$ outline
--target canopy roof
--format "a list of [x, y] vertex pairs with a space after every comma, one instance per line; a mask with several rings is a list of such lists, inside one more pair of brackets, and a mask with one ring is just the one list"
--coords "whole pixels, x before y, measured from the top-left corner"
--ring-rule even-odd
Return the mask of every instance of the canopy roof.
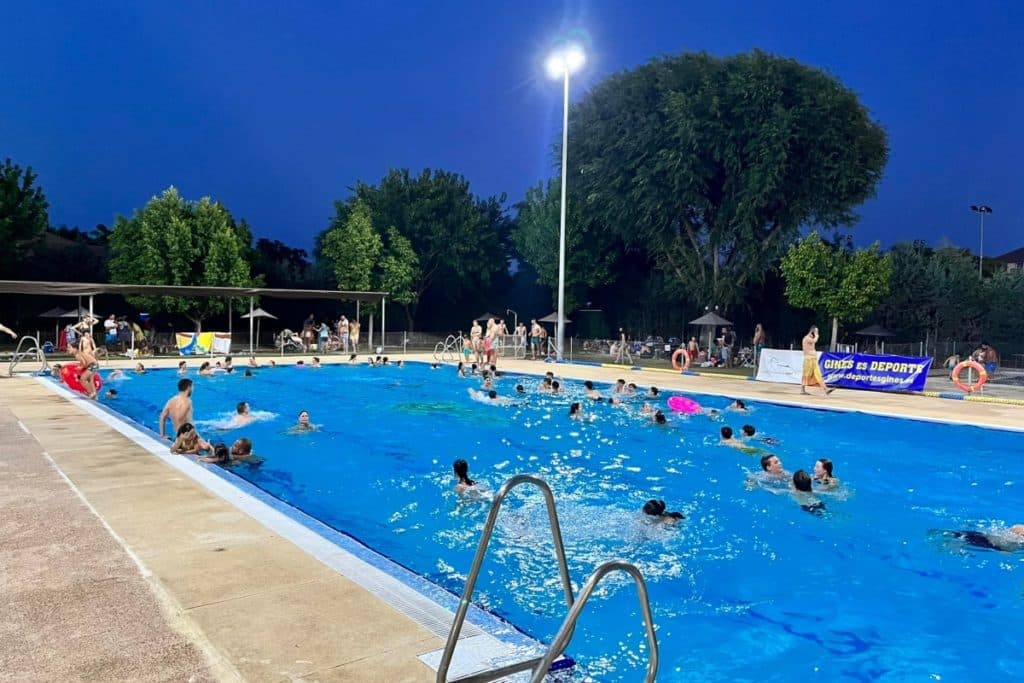
[[211, 287], [86, 283], [39, 281], [20, 281], [0, 280], [0, 293], [11, 294], [60, 296], [87, 296], [105, 294], [159, 296], [240, 298], [249, 297], [261, 297], [291, 299], [327, 299], [351, 301], [383, 301], [388, 292], [365, 292], [326, 290], [284, 289], [236, 287]]
[[43, 318], [58, 318], [63, 317], [66, 312], [64, 308], [59, 307], [55, 307], [48, 310], [38, 315], [38, 317]]
[[[538, 322], [553, 323], [558, 323], [558, 318], [557, 311], [538, 319]], [[573, 322], [566, 316], [563, 321], [568, 324]]]
[[240, 316], [244, 319], [253, 318], [261, 318], [278, 319], [276, 315], [271, 314], [260, 307], [257, 307], [250, 313]]
[[702, 316], [689, 322], [690, 325], [711, 326], [728, 326], [733, 324], [714, 312], [709, 312]]

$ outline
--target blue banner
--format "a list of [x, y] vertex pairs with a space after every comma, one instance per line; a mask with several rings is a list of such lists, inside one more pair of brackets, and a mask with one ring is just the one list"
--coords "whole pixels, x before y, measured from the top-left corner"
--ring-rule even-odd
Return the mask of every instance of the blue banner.
[[923, 391], [933, 359], [929, 357], [913, 357], [889, 355], [873, 355], [858, 353], [839, 353], [825, 352], [820, 355], [819, 364], [826, 384], [847, 388], [889, 391]]

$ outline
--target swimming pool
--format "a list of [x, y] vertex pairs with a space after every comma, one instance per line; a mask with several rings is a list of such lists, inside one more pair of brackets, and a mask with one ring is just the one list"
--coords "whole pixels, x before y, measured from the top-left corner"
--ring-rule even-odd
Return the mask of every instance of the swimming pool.
[[[320, 370], [260, 369], [253, 378], [223, 375], [196, 379], [195, 413], [205, 438], [228, 441], [243, 435], [252, 438], [264, 464], [232, 470], [260, 488], [343, 531], [453, 592], [460, 593], [487, 510], [486, 502], [460, 502], [452, 489], [451, 461], [460, 456], [470, 462], [470, 474], [496, 488], [513, 473], [538, 472], [555, 490], [572, 577], [580, 585], [597, 564], [617, 556], [638, 564], [648, 581], [661, 649], [660, 681], [719, 680], [1000, 680], [1024, 676], [1024, 657], [1019, 652], [1024, 555], [965, 548], [929, 534], [930, 529], [984, 528], [1021, 521], [1024, 468], [1019, 433], [757, 404], [747, 413], [673, 419], [668, 428], [655, 427], [636, 415], [641, 398], [628, 409], [588, 405], [593, 421], [575, 422], [566, 417], [570, 398], [534, 395], [537, 379], [507, 376], [498, 381], [502, 395], [522, 381], [530, 393], [528, 405], [501, 407], [478, 403], [466, 394], [479, 380], [459, 380], [452, 369], [413, 364], [403, 368], [331, 367]], [[543, 641], [549, 640], [565, 615], [540, 496], [513, 494], [503, 513], [478, 585], [477, 601]], [[584, 613], [569, 651], [599, 681], [637, 681], [646, 662], [642, 626], [631, 584], [613, 580], [603, 584]], [[831, 458], [846, 490], [843, 496], [824, 498], [829, 511], [821, 518], [804, 512], [790, 496], [744, 487], [746, 472], [759, 469], [757, 456], [717, 445], [719, 427], [747, 423], [779, 442], [771, 447], [789, 470], [812, 468], [815, 458]], [[179, 377], [170, 370], [112, 382], [121, 395], [106, 404], [150, 429]], [[675, 529], [646, 525], [636, 511], [650, 497], [662, 498], [689, 518]], [[266, 419], [243, 429], [218, 433], [216, 428], [243, 399]], [[304, 408], [321, 430], [297, 435], [284, 433]], [[727, 399], [696, 395], [705, 406], [725, 407]], [[568, 382], [572, 394], [580, 394], [579, 382]]]

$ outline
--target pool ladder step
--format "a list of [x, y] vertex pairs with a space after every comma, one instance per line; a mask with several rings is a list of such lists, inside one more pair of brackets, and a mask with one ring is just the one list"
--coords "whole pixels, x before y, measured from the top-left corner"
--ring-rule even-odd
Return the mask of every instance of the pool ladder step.
[[[634, 565], [622, 560], [614, 560], [603, 563], [591, 575], [577, 597], [573, 592], [553, 494], [544, 480], [538, 477], [523, 474], [512, 477], [500, 488], [494, 497], [451, 629], [437, 671], [436, 683], [485, 683], [526, 671], [531, 671], [530, 683], [542, 683], [549, 672], [560, 667], [552, 666], [563, 653], [571, 639], [579, 616], [598, 584], [610, 573], [620, 571], [632, 577], [635, 583], [646, 632], [649, 654], [645, 683], [653, 683], [658, 667], [658, 647], [647, 590], [642, 574]], [[449, 680], [447, 676], [473, 594], [475, 586], [502, 505], [510, 490], [524, 484], [534, 485], [544, 496], [560, 577], [569, 612], [544, 655], [478, 672]]]

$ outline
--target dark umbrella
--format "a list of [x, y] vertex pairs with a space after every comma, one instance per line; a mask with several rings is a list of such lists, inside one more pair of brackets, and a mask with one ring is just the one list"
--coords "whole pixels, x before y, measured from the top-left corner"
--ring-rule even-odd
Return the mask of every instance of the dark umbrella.
[[[874, 324], [855, 333], [858, 336], [871, 337], [875, 338], [875, 348], [878, 349], [878, 339], [881, 338], [895, 336], [895, 333], [890, 331], [878, 324]], [[884, 342], [883, 340], [881, 349], [884, 353]]]
[[[56, 307], [38, 315], [41, 318], [51, 318], [58, 319], [64, 316], [65, 310], [59, 307]], [[54, 346], [59, 342], [59, 322], [55, 321], [55, 329]]]
[[491, 313], [484, 313], [474, 318], [474, 321], [487, 321], [491, 319], [497, 320], [502, 319], [498, 315]]
[[696, 325], [709, 328], [709, 340], [708, 347], [710, 349], [713, 332], [716, 327], [726, 326], [730, 326], [733, 324], [714, 312], [710, 311], [702, 316], [689, 322], [690, 325]]
[[[546, 316], [538, 319], [538, 322], [542, 322], [553, 323], [557, 324], [558, 320], [557, 312], [554, 312]], [[572, 322], [568, 317], [564, 318], [564, 322], [568, 324]]]

